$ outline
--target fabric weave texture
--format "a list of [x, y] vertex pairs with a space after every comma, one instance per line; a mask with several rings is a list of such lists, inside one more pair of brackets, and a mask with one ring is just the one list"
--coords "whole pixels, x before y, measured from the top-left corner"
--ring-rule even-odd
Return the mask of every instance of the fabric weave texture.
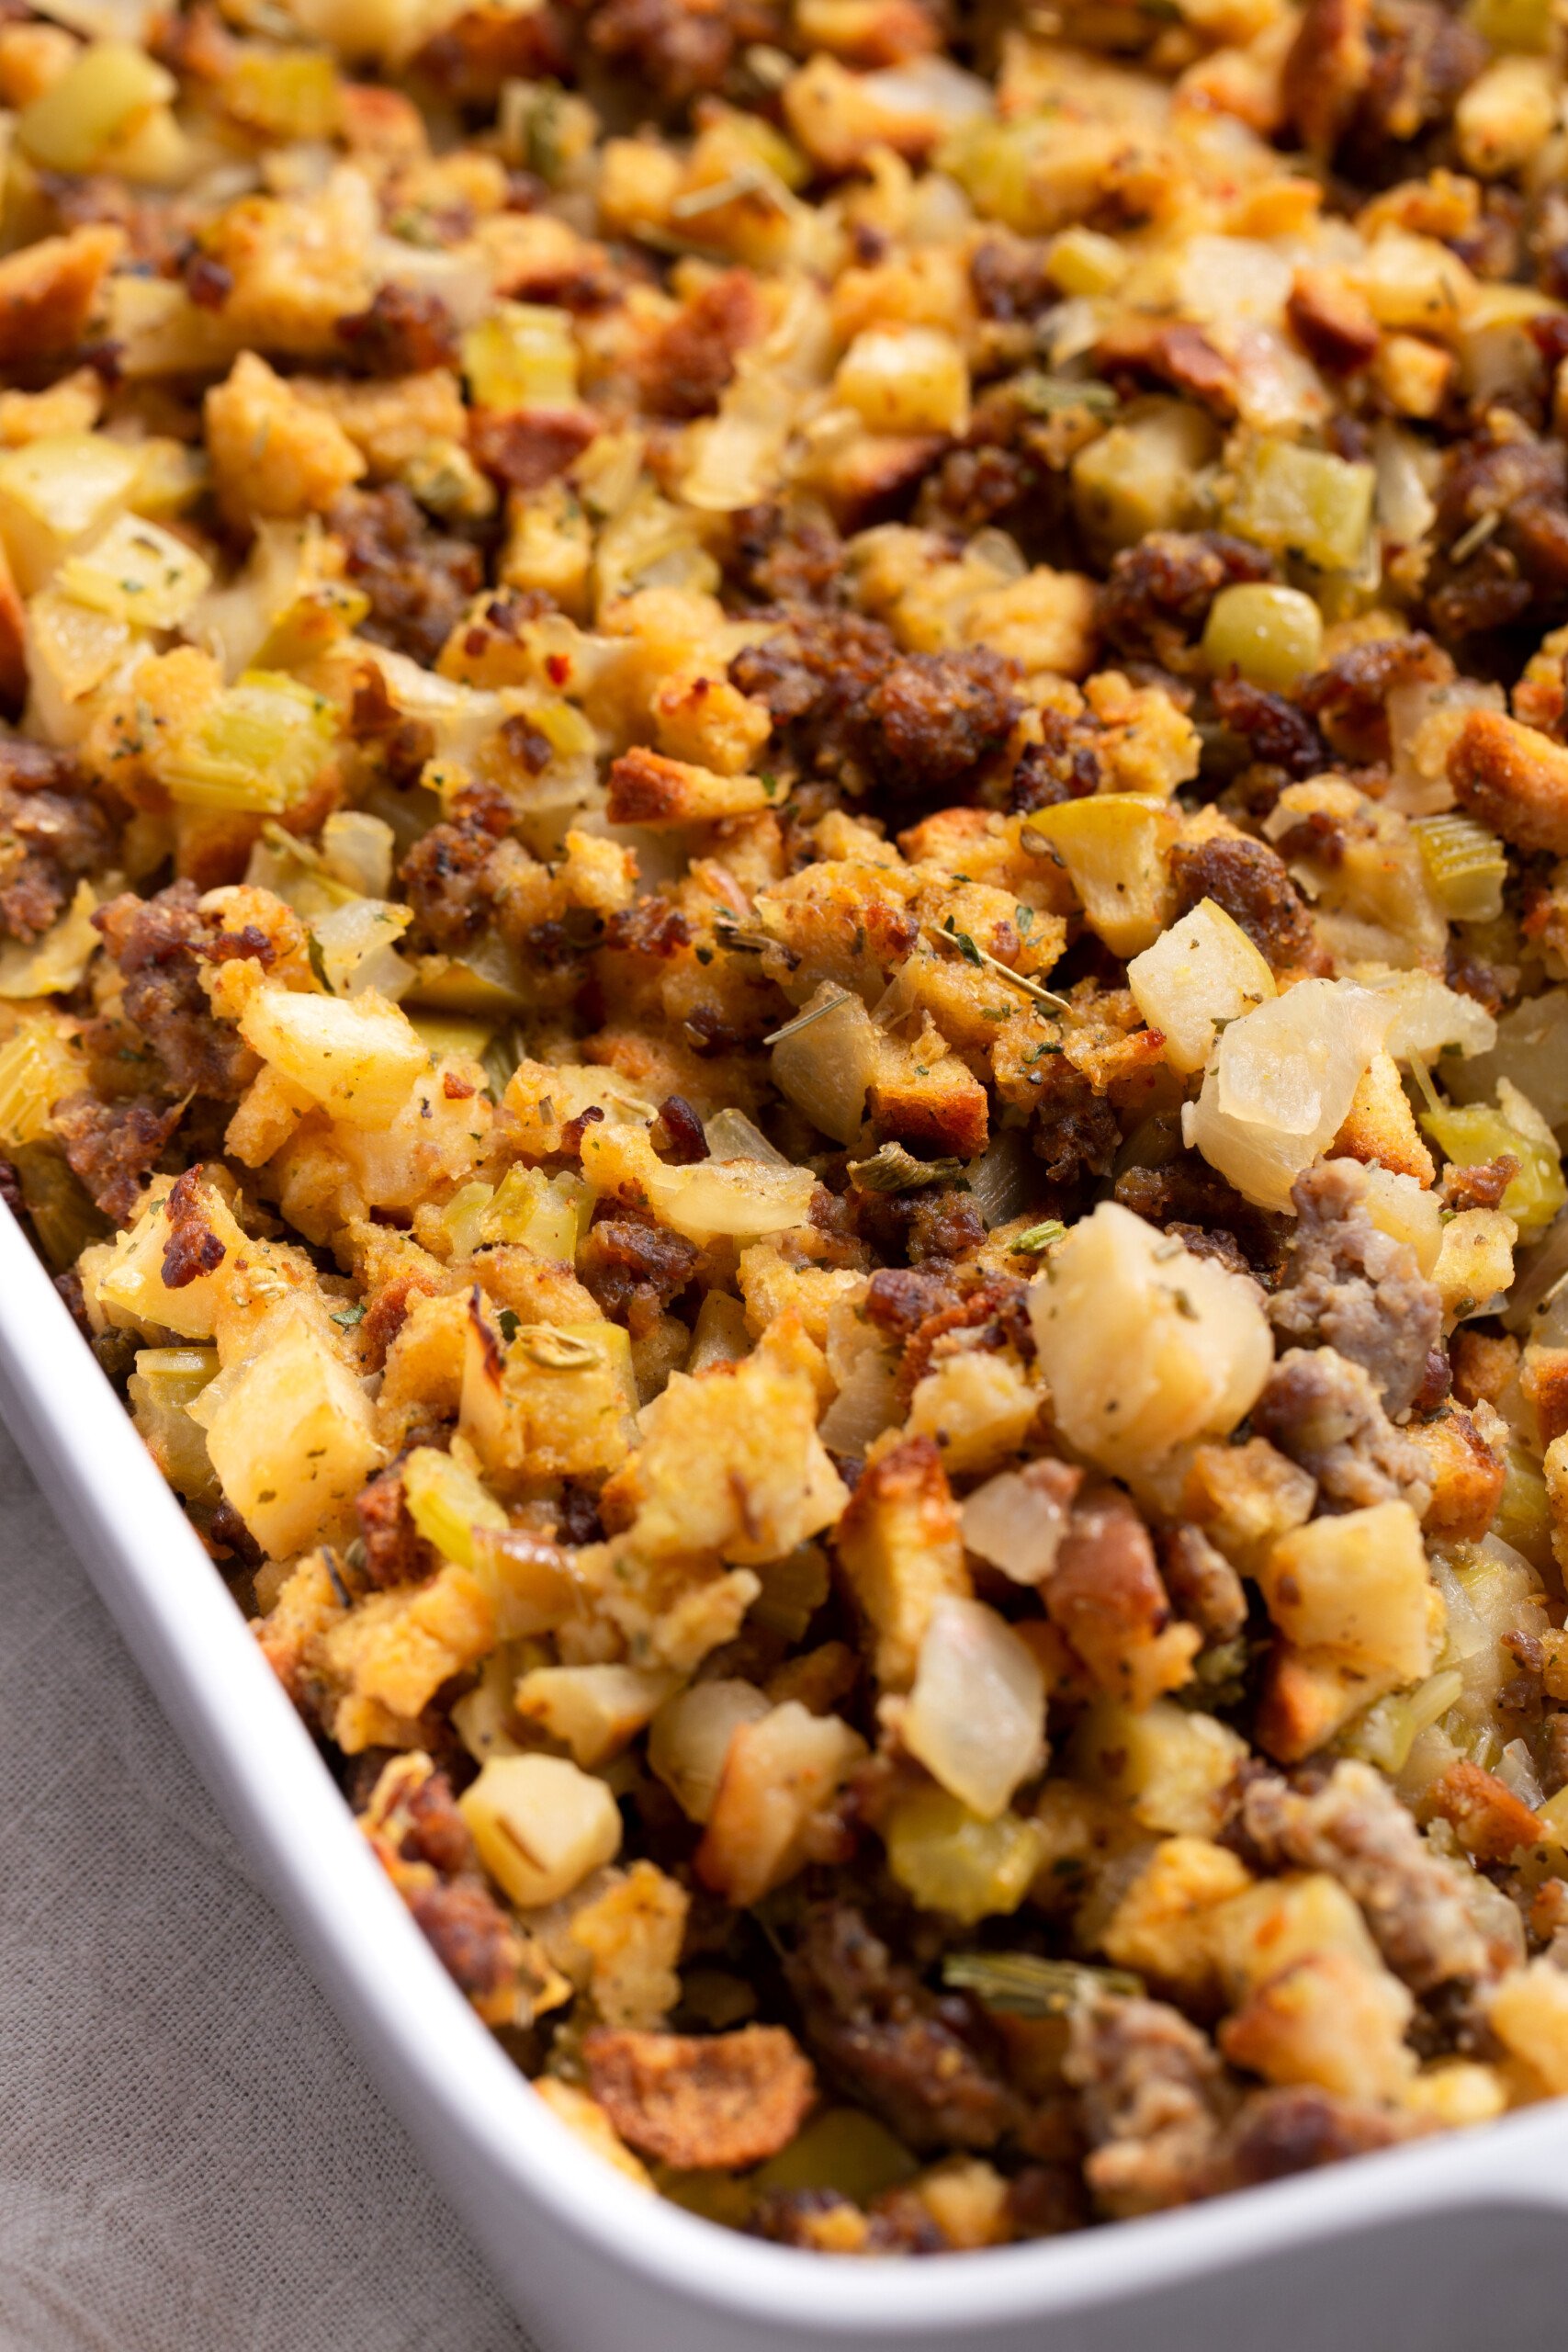
[[372, 2087], [133, 1665], [8, 1434], [0, 1427], [0, 2344], [6, 2352], [531, 2352], [459, 2225], [424, 2175], [411, 2143]]

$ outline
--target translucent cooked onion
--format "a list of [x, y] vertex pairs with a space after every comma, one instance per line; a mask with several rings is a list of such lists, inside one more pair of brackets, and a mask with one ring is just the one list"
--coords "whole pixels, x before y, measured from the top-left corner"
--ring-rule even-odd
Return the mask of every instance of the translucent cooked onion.
[[1384, 805], [1410, 817], [1441, 814], [1454, 808], [1454, 795], [1447, 775], [1448, 752], [1472, 709], [1504, 709], [1506, 700], [1496, 684], [1462, 677], [1447, 682], [1417, 681], [1392, 687], [1386, 702], [1392, 752], [1392, 780]]
[[414, 970], [396, 953], [396, 944], [413, 919], [408, 907], [378, 899], [355, 898], [314, 920], [312, 933], [326, 982], [334, 994], [352, 997], [370, 988], [395, 1002], [414, 985]]
[[712, 1159], [682, 1167], [665, 1167], [647, 1183], [654, 1208], [661, 1219], [686, 1237], [700, 1242], [717, 1237], [753, 1240], [806, 1222], [817, 1180], [811, 1170], [743, 1158], [721, 1162]]
[[988, 1227], [991, 1230], [1028, 1212], [1039, 1197], [1043, 1168], [1021, 1129], [1006, 1129], [996, 1136], [982, 1157], [969, 1164], [966, 1173], [971, 1197]]
[[746, 1114], [733, 1108], [724, 1108], [705, 1124], [705, 1137], [711, 1156], [719, 1161], [745, 1159], [782, 1169], [792, 1164], [773, 1146]]
[[1568, 1124], [1568, 988], [1556, 987], [1517, 1003], [1496, 1021], [1495, 1043], [1472, 1058], [1443, 1071], [1444, 1085], [1454, 1101], [1467, 1102], [1490, 1099], [1500, 1078], [1506, 1078], [1526, 1095], [1553, 1129]]
[[802, 1010], [818, 1016], [778, 1040], [772, 1051], [772, 1075], [780, 1091], [826, 1135], [845, 1145], [857, 1141], [863, 1121], [866, 1093], [878, 1064], [879, 1044], [876, 1029], [862, 1001], [825, 981]]
[[1384, 418], [1375, 427], [1371, 437], [1376, 478], [1374, 513], [1378, 526], [1393, 542], [1410, 547], [1417, 546], [1436, 520], [1436, 508], [1423, 477], [1424, 448], [1414, 435]]
[[370, 241], [369, 269], [377, 284], [391, 284], [439, 298], [461, 330], [481, 322], [493, 300], [493, 268], [489, 255], [479, 244], [470, 243], [446, 249], [419, 246], [388, 236], [376, 236]]
[[1068, 1521], [1068, 1506], [1031, 1473], [1033, 1464], [1021, 1471], [1004, 1471], [974, 1490], [964, 1504], [959, 1526], [965, 1547], [1021, 1585], [1038, 1586], [1049, 1576]]
[[916, 1680], [901, 1725], [904, 1744], [946, 1790], [985, 1820], [1004, 1813], [1016, 1788], [1043, 1762], [1045, 1698], [1041, 1669], [1025, 1644], [997, 1612], [978, 1601], [950, 1597], [937, 1603], [921, 1644]]
[[1357, 1087], [1382, 1042], [1392, 1013], [1387, 1000], [1352, 982], [1311, 978], [1225, 1027], [1197, 1102], [1183, 1106], [1183, 1138], [1256, 1204], [1288, 1211], [1292, 1183], [1325, 1150], [1348, 1113]]
[[824, 1414], [818, 1429], [823, 1443], [837, 1454], [862, 1456], [872, 1441], [898, 1419], [897, 1359], [892, 1351], [873, 1340], [855, 1357], [836, 1396]]
[[649, 1764], [694, 1821], [707, 1821], [732, 1736], [741, 1724], [758, 1722], [771, 1711], [762, 1690], [741, 1679], [719, 1679], [695, 1685], [666, 1702], [653, 1718], [648, 1747]]
[[1467, 1057], [1489, 1052], [1497, 1041], [1497, 1023], [1474, 999], [1450, 988], [1427, 972], [1417, 969], [1393, 974], [1364, 983], [1394, 1007], [1382, 1046], [1396, 1060], [1408, 1060], [1414, 1054], [1425, 1062], [1455, 1046]]
[[939, 117], [951, 127], [992, 111], [992, 93], [984, 82], [940, 56], [929, 55], [863, 76], [859, 85], [862, 96], [878, 109]]

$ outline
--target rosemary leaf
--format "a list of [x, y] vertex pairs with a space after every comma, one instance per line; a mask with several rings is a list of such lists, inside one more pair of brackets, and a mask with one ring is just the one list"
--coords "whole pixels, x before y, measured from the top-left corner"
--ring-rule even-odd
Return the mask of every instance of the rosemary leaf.
[[976, 1952], [950, 1954], [943, 1962], [943, 1983], [951, 1989], [971, 1992], [987, 2007], [1002, 2014], [1038, 2018], [1063, 2015], [1099, 1994], [1135, 1996], [1144, 1993], [1143, 1980], [1130, 1971], [1024, 1953]]

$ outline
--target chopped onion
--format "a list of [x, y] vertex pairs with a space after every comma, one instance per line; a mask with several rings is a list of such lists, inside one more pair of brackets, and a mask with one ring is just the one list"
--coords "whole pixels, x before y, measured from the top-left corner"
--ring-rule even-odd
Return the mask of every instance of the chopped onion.
[[806, 1024], [780, 1036], [772, 1052], [772, 1076], [780, 1091], [829, 1137], [847, 1146], [859, 1139], [866, 1093], [877, 1069], [880, 1043], [876, 1029], [860, 997], [836, 989], [834, 983], [823, 982], [802, 1010], [815, 1016]]
[[1423, 447], [1415, 435], [1384, 418], [1373, 428], [1372, 446], [1376, 474], [1374, 513], [1377, 525], [1390, 539], [1403, 546], [1416, 547], [1435, 523], [1437, 510], [1422, 474]]
[[327, 818], [321, 832], [321, 854], [325, 869], [345, 886], [371, 899], [386, 899], [390, 891], [396, 841], [391, 826], [382, 819], [360, 809], [336, 810]]
[[1521, 1001], [1496, 1020], [1495, 1043], [1472, 1059], [1443, 1071], [1445, 1085], [1453, 1100], [1465, 1103], [1490, 1099], [1500, 1078], [1506, 1078], [1529, 1099], [1551, 1128], [1568, 1124], [1568, 988], [1555, 987]]
[[950, 128], [992, 111], [992, 90], [978, 77], [964, 71], [943, 57], [929, 53], [909, 62], [867, 74], [860, 80], [860, 95], [877, 109], [940, 117]]
[[1474, 709], [1504, 710], [1506, 700], [1498, 685], [1467, 677], [1446, 682], [1419, 681], [1392, 687], [1386, 701], [1392, 752], [1392, 782], [1383, 805], [1409, 817], [1440, 814], [1454, 808], [1454, 795], [1447, 775], [1448, 752], [1470, 712]]
[[1530, 1753], [1524, 1740], [1517, 1737], [1505, 1746], [1495, 1768], [1496, 1776], [1514, 1794], [1533, 1810], [1539, 1808], [1543, 1799], [1543, 1791], [1535, 1771]]
[[1322, 1153], [1348, 1116], [1358, 1085], [1382, 1045], [1393, 1013], [1388, 1000], [1350, 981], [1305, 979], [1224, 1028], [1197, 1102], [1183, 1105], [1182, 1136], [1249, 1199], [1260, 1206], [1289, 1211], [1292, 1183]]
[[692, 1347], [683, 1369], [693, 1376], [715, 1364], [739, 1362], [750, 1353], [753, 1344], [741, 1302], [722, 1292], [711, 1289], [705, 1296], [695, 1320]]
[[649, 1175], [648, 1187], [656, 1214], [677, 1231], [700, 1243], [715, 1238], [758, 1238], [805, 1223], [817, 1181], [811, 1169], [771, 1164], [749, 1157], [721, 1161], [712, 1159], [681, 1167], [662, 1167], [659, 1177]]
[[897, 1379], [898, 1359], [895, 1352], [873, 1340], [857, 1354], [834, 1399], [819, 1421], [818, 1435], [825, 1445], [840, 1455], [861, 1456], [874, 1439], [898, 1419]]
[[711, 1156], [716, 1160], [751, 1159], [773, 1167], [786, 1168], [793, 1164], [773, 1147], [746, 1114], [733, 1108], [724, 1108], [705, 1123], [705, 1137]]
[[1003, 1471], [973, 1491], [964, 1503], [961, 1516], [961, 1532], [965, 1547], [1021, 1585], [1038, 1586], [1049, 1576], [1068, 1521], [1068, 1506], [1034, 1473], [1040, 1465], [1030, 1464], [1021, 1471]]
[[1004, 1813], [1017, 1787], [1043, 1763], [1045, 1698], [1042, 1671], [1027, 1645], [995, 1611], [971, 1599], [947, 1598], [937, 1602], [920, 1646], [916, 1681], [900, 1725], [904, 1745], [949, 1792], [986, 1820]]
[[1004, 1129], [994, 1137], [982, 1156], [970, 1163], [965, 1172], [972, 1199], [991, 1230], [1030, 1211], [1041, 1191], [1042, 1167], [1021, 1129]]
[[1382, 1047], [1396, 1060], [1407, 1060], [1415, 1055], [1426, 1061], [1454, 1046], [1467, 1057], [1490, 1052], [1497, 1042], [1497, 1023], [1492, 1015], [1473, 999], [1450, 988], [1424, 970], [1416, 969], [1388, 974], [1363, 983], [1394, 1006]]
[[391, 901], [357, 897], [315, 919], [310, 929], [327, 983], [334, 994], [353, 997], [370, 988], [396, 1002], [414, 985], [415, 972], [396, 952], [396, 944], [413, 919], [410, 909]]
[[740, 1725], [757, 1722], [772, 1711], [763, 1691], [741, 1679], [717, 1679], [694, 1686], [667, 1702], [654, 1716], [648, 1742], [649, 1766], [672, 1792], [690, 1818], [702, 1823], [708, 1819], [732, 1736]]

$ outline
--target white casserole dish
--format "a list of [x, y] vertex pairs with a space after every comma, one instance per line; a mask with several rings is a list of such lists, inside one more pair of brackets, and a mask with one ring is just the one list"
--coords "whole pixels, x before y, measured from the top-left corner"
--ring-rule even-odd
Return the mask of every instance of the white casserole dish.
[[0, 1407], [149, 1680], [271, 1889], [322, 1985], [519, 2312], [549, 2352], [845, 2352], [872, 2345], [938, 2352], [962, 2342], [986, 2352], [1308, 2352], [1420, 2346], [1422, 2352], [1561, 2352], [1568, 2326], [1568, 2103], [1495, 2126], [1362, 2160], [1201, 2208], [1066, 2240], [945, 2260], [857, 2265], [750, 2243], [638, 2193], [578, 2144], [535, 2097], [446, 1977], [351, 1822], [321, 1758], [14, 1220], [0, 1207]]

